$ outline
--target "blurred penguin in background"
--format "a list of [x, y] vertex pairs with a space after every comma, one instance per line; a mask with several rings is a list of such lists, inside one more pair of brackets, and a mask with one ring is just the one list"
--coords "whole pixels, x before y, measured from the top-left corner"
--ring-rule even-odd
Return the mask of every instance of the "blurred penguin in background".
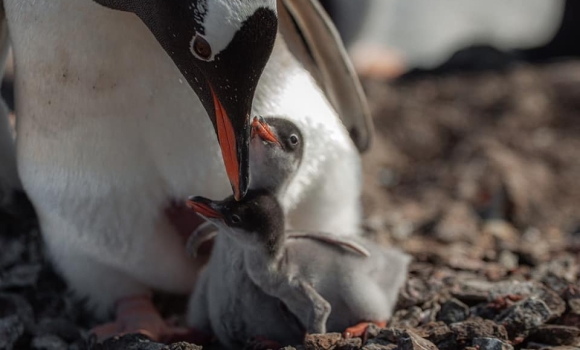
[[543, 60], [557, 56], [580, 55], [580, 46], [575, 43], [580, 27], [573, 15], [580, 13], [580, 5], [569, 0], [490, 0], [486, 1], [470, 0], [360, 0], [355, 2], [350, 0], [324, 0], [323, 4], [335, 22], [346, 44], [359, 74], [380, 78], [393, 78], [413, 70], [431, 70], [451, 67], [471, 70], [503, 68], [515, 59], [532, 60]]

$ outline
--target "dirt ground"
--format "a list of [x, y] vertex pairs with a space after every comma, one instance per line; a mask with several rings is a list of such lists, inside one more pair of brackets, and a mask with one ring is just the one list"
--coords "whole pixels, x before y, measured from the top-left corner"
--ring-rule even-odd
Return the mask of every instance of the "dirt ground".
[[[445, 349], [540, 349], [558, 347], [562, 350], [580, 348], [580, 116], [580, 61], [563, 61], [541, 66], [519, 65], [504, 72], [457, 73], [442, 75], [421, 75], [388, 83], [368, 80], [364, 82], [375, 118], [376, 136], [372, 150], [364, 155], [364, 187], [365, 229], [369, 235], [383, 243], [401, 247], [414, 257], [406, 284], [401, 291], [396, 313], [386, 329], [370, 328], [365, 338], [345, 340], [338, 334], [307, 336], [303, 349]], [[43, 256], [37, 229], [28, 222], [15, 221], [4, 215], [0, 223], [0, 349], [84, 349], [91, 345], [86, 332], [92, 321], [65, 291], [66, 287], [52, 271]], [[136, 336], [128, 336], [93, 347], [99, 349], [197, 349], [184, 343], [164, 347]]]

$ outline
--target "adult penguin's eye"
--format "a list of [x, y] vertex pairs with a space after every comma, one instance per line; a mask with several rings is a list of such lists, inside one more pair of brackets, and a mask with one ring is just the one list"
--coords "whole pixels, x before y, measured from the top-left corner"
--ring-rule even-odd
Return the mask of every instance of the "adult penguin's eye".
[[211, 47], [209, 43], [208, 43], [206, 39], [199, 35], [196, 35], [192, 42], [192, 46], [191, 49], [195, 56], [203, 60], [206, 60], [210, 58], [212, 53]]

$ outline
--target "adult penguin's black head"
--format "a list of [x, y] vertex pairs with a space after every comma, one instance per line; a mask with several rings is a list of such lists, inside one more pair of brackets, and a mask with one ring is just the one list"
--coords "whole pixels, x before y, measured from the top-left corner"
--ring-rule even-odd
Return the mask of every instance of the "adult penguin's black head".
[[228, 177], [232, 186], [235, 198], [239, 200], [245, 195], [249, 184], [249, 153], [250, 125], [249, 118], [255, 90], [262, 72], [272, 52], [277, 31], [276, 0], [93, 0], [101, 5], [114, 9], [135, 13], [147, 26], [184, 76], [189, 84], [198, 95], [213, 123], [221, 149]]

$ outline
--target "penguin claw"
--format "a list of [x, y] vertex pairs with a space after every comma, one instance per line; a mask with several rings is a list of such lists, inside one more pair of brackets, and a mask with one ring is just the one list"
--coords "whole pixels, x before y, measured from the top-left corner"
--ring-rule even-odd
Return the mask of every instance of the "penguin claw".
[[172, 321], [164, 320], [153, 304], [149, 296], [135, 296], [120, 300], [117, 305], [116, 321], [93, 328], [91, 332], [97, 337], [99, 343], [111, 337], [137, 333], [143, 335], [156, 342], [170, 343], [179, 341], [200, 342], [205, 342], [205, 344], [211, 341], [211, 337], [205, 333], [197, 330], [174, 326]]
[[366, 334], [366, 331], [370, 324], [374, 324], [381, 328], [387, 327], [386, 326], [386, 321], [373, 321], [371, 322], [362, 322], [358, 324], [348, 328], [344, 331], [343, 336], [346, 339], [357, 337], [364, 338]]

